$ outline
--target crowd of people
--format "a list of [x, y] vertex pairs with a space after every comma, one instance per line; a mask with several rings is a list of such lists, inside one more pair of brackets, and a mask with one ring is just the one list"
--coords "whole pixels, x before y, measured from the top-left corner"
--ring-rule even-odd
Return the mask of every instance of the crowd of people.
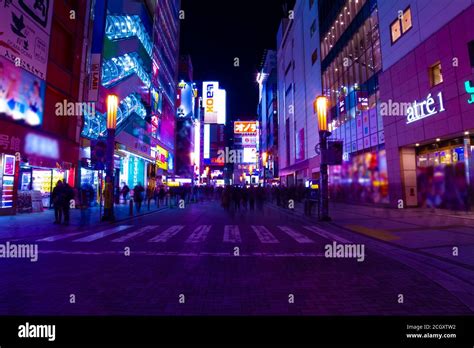
[[[116, 205], [133, 204], [136, 212], [140, 213], [144, 204], [149, 211], [151, 205], [174, 207], [183, 207], [190, 203], [197, 203], [207, 201], [217, 201], [227, 211], [263, 211], [264, 202], [272, 202], [282, 207], [291, 208], [288, 202], [307, 202], [312, 200], [311, 190], [302, 186], [287, 187], [283, 186], [275, 186], [249, 185], [217, 187], [201, 185], [173, 186], [158, 185], [154, 187], [150, 186], [144, 188], [140, 182], [131, 189], [125, 182], [114, 188], [114, 200]], [[52, 202], [55, 213], [55, 224], [69, 224], [70, 208], [78, 205], [81, 210], [81, 225], [88, 225], [90, 218], [89, 207], [97, 203], [97, 193], [90, 184], [84, 184], [76, 191], [68, 184], [59, 179], [52, 193]], [[71, 204], [72, 200], [77, 204]]]

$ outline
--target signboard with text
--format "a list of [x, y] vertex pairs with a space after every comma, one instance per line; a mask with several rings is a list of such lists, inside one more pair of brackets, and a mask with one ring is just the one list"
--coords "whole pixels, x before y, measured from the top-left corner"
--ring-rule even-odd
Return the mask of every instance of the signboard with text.
[[49, 47], [49, 38], [50, 34], [53, 8], [53, 0], [0, 0], [0, 11], [2, 14], [2, 19], [0, 22], [0, 56], [5, 58], [37, 76], [45, 81], [47, 68]]

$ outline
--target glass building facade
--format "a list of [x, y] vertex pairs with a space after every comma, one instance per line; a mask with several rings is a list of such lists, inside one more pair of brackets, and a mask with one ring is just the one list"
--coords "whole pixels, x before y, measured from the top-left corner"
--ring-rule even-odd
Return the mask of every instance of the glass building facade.
[[321, 54], [322, 88], [329, 101], [329, 128], [332, 133], [330, 139], [343, 141], [344, 153], [342, 166], [330, 166], [330, 190], [333, 198], [366, 203], [389, 204], [386, 155], [384, 149], [384, 140], [383, 122], [377, 106], [379, 101], [378, 76], [382, 68], [377, 2], [373, 0], [347, 0], [331, 2], [323, 0], [320, 5], [321, 18], [326, 18], [321, 24]]

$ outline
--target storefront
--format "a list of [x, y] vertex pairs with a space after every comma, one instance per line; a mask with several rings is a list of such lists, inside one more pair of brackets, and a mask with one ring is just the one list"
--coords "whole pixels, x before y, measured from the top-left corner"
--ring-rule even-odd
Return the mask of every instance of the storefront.
[[329, 166], [329, 187], [331, 199], [360, 203], [389, 204], [386, 152], [382, 149], [351, 155], [350, 158], [345, 158], [342, 165], [333, 166]]
[[[474, 46], [472, 31], [467, 31], [460, 37], [455, 28], [462, 28], [474, 15], [474, 7], [470, 7], [399, 60], [384, 71], [379, 78], [380, 87], [381, 111], [384, 117], [389, 187], [389, 196], [391, 205], [398, 208], [411, 207], [419, 207], [464, 210], [472, 209], [473, 175], [472, 157], [473, 153], [474, 107], [472, 90], [474, 51], [469, 48]], [[418, 57], [426, 57], [422, 62]], [[426, 54], [428, 46], [431, 50]]]
[[469, 165], [469, 159], [474, 154], [473, 137], [467, 136], [463, 138], [457, 138], [441, 142], [435, 142], [435, 144], [416, 147], [416, 168], [418, 200], [418, 205], [422, 207], [450, 209], [455, 210], [467, 210], [470, 208], [469, 193], [470, 192], [469, 183], [472, 176], [472, 166]]
[[0, 180], [0, 191], [1, 202], [0, 215], [10, 215], [18, 213], [37, 212], [51, 206], [51, 192], [58, 180], [63, 180], [71, 186], [75, 187], [76, 168], [74, 164], [78, 162], [78, 146], [72, 142], [54, 137], [39, 130], [30, 128], [8, 121], [0, 121]]

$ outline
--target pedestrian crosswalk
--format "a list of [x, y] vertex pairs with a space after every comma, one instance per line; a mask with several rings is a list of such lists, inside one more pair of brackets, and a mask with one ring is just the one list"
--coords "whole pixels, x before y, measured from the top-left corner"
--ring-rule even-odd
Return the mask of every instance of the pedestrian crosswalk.
[[180, 239], [187, 245], [202, 243], [212, 240], [219, 240], [227, 244], [236, 244], [248, 242], [255, 240], [262, 244], [284, 244], [290, 242], [310, 245], [320, 241], [328, 242], [351, 243], [350, 241], [318, 226], [292, 226], [280, 225], [276, 226], [248, 225], [243, 226], [235, 225], [199, 225], [195, 226], [175, 225], [168, 226], [148, 225], [138, 227], [131, 225], [119, 225], [96, 232], [76, 232], [54, 235], [37, 239], [36, 241], [45, 243], [62, 242], [86, 243], [108, 241], [115, 243], [120, 243], [132, 241], [137, 241], [151, 243], [165, 243]]

